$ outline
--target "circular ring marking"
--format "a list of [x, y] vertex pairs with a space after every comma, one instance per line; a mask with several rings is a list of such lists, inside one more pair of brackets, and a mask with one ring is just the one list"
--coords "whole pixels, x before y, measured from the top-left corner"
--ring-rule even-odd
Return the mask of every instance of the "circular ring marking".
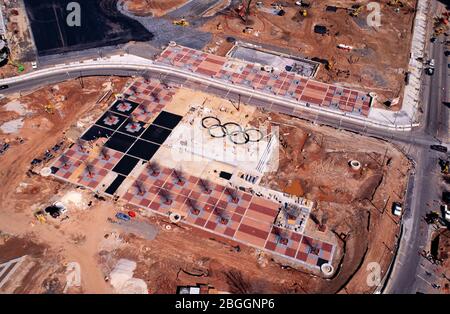
[[[223, 125], [227, 133], [227, 135], [229, 135], [236, 131], [242, 131], [242, 128], [238, 123], [234, 122], [228, 122], [224, 124]], [[232, 126], [234, 126], [236, 127], [234, 131]]]
[[[264, 135], [259, 129], [253, 128], [248, 128], [243, 131], [249, 136], [249, 142], [257, 142], [261, 141], [264, 137]], [[259, 134], [254, 137], [253, 138], [249, 132], [253, 132]]]
[[[235, 144], [237, 145], [241, 145], [245, 144], [249, 142], [249, 138], [248, 134], [243, 131], [233, 131], [233, 132], [229, 134], [229, 140]], [[243, 139], [237, 140], [237, 136], [240, 134], [244, 135], [243, 136]]]
[[[221, 125], [221, 121], [217, 118], [213, 116], [209, 116], [202, 118], [202, 119], [201, 123], [203, 128], [209, 128], [214, 125]], [[206, 123], [207, 119], [210, 119], [215, 120], [215, 123], [208, 124]]]
[[[226, 136], [227, 134], [227, 132], [225, 128], [220, 124], [215, 124], [208, 127], [208, 131], [211, 137], [216, 138], [222, 138]], [[218, 129], [220, 128], [221, 132], [220, 134], [215, 134], [216, 131], [213, 131]]]

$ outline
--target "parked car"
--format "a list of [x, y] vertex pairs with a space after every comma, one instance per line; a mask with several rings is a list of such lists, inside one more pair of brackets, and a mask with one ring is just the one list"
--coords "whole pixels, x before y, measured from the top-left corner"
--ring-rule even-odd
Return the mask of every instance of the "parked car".
[[67, 213], [67, 209], [64, 205], [64, 204], [60, 202], [56, 202], [52, 205], [59, 209], [60, 214], [64, 214]]
[[446, 146], [440, 145], [430, 145], [430, 149], [436, 150], [437, 151], [444, 152], [444, 153], [448, 151], [446, 150], [448, 150]]
[[441, 207], [443, 207], [444, 216], [445, 220], [448, 220], [446, 221], [450, 222], [450, 211], [447, 204], [445, 204]]
[[118, 213], [115, 215], [117, 219], [120, 219], [126, 221], [130, 221], [131, 217], [126, 214], [122, 213]]
[[401, 204], [394, 202], [392, 207], [392, 211], [394, 215], [399, 216], [401, 216], [402, 212], [402, 209]]
[[434, 59], [430, 59], [428, 62], [429, 66], [434, 68], [435, 64], [435, 60]]
[[450, 202], [450, 192], [448, 191], [444, 191], [442, 194], [442, 199], [445, 204], [449, 204]]
[[38, 62], [35, 61], [31, 62], [31, 65], [33, 69], [37, 69], [38, 67], [37, 63]]

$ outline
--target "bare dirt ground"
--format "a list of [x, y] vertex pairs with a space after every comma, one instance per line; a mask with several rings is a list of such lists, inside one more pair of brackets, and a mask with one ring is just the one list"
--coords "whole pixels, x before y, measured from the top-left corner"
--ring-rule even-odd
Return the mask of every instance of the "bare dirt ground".
[[34, 46], [32, 40], [31, 34], [28, 27], [28, 21], [26, 15], [26, 13], [21, 5], [19, 5], [17, 1], [8, 1], [3, 9], [3, 13], [6, 18], [6, 23], [7, 32], [6, 37], [10, 53], [9, 64], [0, 67], [0, 78], [9, 77], [17, 75], [18, 73], [16, 64], [22, 64], [25, 68], [25, 72], [32, 71], [31, 63], [34, 59]]
[[[322, 65], [317, 75], [317, 79], [326, 82], [339, 83], [349, 87], [376, 92], [379, 96], [380, 106], [386, 100], [400, 97], [403, 89], [405, 73], [408, 61], [411, 37], [411, 31], [414, 15], [415, 0], [403, 1], [404, 5], [398, 13], [385, 2], [381, 4], [381, 28], [368, 27], [366, 20], [369, 12], [365, 6], [369, 1], [361, 1], [357, 3], [364, 6], [358, 17], [352, 17], [346, 9], [339, 9], [335, 12], [325, 12], [327, 4], [343, 8], [349, 8], [356, 3], [352, 1], [329, 1], [325, 3], [320, 1], [310, 1], [311, 7], [307, 9], [308, 13], [306, 17], [299, 14], [300, 8], [291, 1], [281, 1], [286, 12], [284, 16], [279, 16], [270, 12], [272, 1], [264, 0], [262, 9], [256, 9], [256, 0], [252, 3], [251, 12], [247, 26], [252, 28], [252, 32], [244, 32], [245, 25], [232, 8], [223, 14], [217, 16], [205, 24], [202, 29], [215, 35], [211, 42], [211, 47], [215, 47], [218, 41], [229, 36], [245, 41], [280, 47], [284, 51], [304, 57], [326, 59], [333, 64], [333, 70], [327, 70]], [[314, 33], [314, 25], [322, 25], [327, 27], [329, 34], [323, 35]], [[217, 54], [225, 54], [231, 45], [224, 40], [217, 50]], [[353, 51], [346, 51], [338, 48], [339, 43], [354, 47]], [[399, 110], [398, 106], [393, 106], [391, 110]], [[227, 46], [222, 49], [221, 45]]]
[[[49, 205], [49, 201], [59, 192], [64, 192], [64, 184], [33, 175], [28, 172], [32, 158], [41, 158], [45, 151], [62, 140], [65, 132], [70, 133], [78, 127], [72, 124], [84, 116], [103, 112], [99, 104], [97, 109], [94, 105], [97, 100], [111, 84], [108, 78], [84, 78], [84, 89], [81, 88], [79, 81], [72, 81], [45, 88], [21, 97], [1, 100], [1, 123], [20, 117], [24, 120], [24, 126], [16, 133], [0, 135], [2, 142], [9, 142], [12, 146], [1, 156], [0, 175], [2, 183], [0, 190], [0, 231], [6, 234], [10, 239], [0, 246], [0, 255], [5, 259], [15, 258], [25, 255], [31, 255], [35, 263], [32, 270], [15, 290], [11, 291], [36, 293], [47, 292], [61, 292], [65, 283], [63, 263], [70, 261], [80, 262], [83, 272], [83, 292], [110, 292], [110, 286], [104, 283], [102, 274], [98, 272], [95, 262], [95, 248], [102, 236], [101, 222], [106, 222], [106, 217], [98, 217], [109, 213], [103, 210], [93, 210], [88, 216], [82, 213], [75, 214], [62, 225], [51, 221], [45, 224], [39, 224], [33, 216], [34, 212]], [[24, 112], [7, 110], [5, 104], [15, 100], [26, 106]], [[112, 79], [114, 92], [122, 90], [126, 79]], [[43, 106], [51, 101], [55, 104], [54, 114], [46, 113]], [[84, 233], [88, 235], [80, 248], [77, 233]], [[26, 249], [27, 246], [40, 248], [37, 253], [35, 249]], [[24, 139], [21, 144], [15, 139], [18, 137]], [[12, 245], [17, 241], [24, 245]], [[92, 206], [95, 209], [95, 201]]]
[[187, 2], [187, 0], [164, 0], [160, 1], [156, 0], [125, 0], [129, 11], [139, 16], [155, 16], [157, 17], [162, 16], [175, 9], [181, 6]]
[[[391, 213], [392, 201], [402, 201], [406, 188], [407, 176], [410, 164], [403, 154], [391, 145], [381, 141], [352, 134], [325, 127], [318, 127], [300, 120], [271, 114], [273, 124], [279, 123], [282, 148], [280, 154], [280, 163], [277, 173], [265, 176], [262, 183], [274, 189], [301, 196], [314, 200], [317, 204], [312, 213], [318, 221], [338, 235], [342, 240], [341, 247], [344, 252], [341, 274], [341, 278], [348, 276], [349, 282], [343, 292], [369, 292], [372, 288], [367, 286], [366, 281], [368, 273], [366, 267], [371, 262], [379, 263], [384, 275], [392, 257], [392, 251], [399, 228], [396, 219]], [[358, 160], [362, 166], [359, 171], [352, 171], [349, 165], [349, 160]], [[257, 124], [266, 120], [266, 115], [262, 114], [253, 122]], [[310, 222], [309, 227], [317, 233], [318, 225]]]

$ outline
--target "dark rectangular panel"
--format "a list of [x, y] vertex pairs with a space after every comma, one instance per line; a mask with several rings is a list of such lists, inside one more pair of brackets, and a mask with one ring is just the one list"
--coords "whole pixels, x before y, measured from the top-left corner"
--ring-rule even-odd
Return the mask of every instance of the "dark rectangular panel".
[[105, 191], [108, 194], [113, 195], [117, 190], [123, 182], [125, 179], [127, 177], [119, 174], [116, 178], [111, 184]]
[[131, 148], [128, 152], [128, 154], [138, 157], [145, 160], [150, 160], [160, 147], [159, 145], [142, 140], [137, 140], [136, 142]]
[[134, 137], [128, 136], [124, 134], [118, 133], [117, 132], [107, 141], [106, 146], [113, 149], [117, 150], [121, 152], [126, 152], [132, 145], [136, 139]]
[[171, 133], [171, 131], [165, 128], [159, 127], [155, 125], [151, 124], [146, 130], [141, 137], [141, 138], [154, 142], [154, 143], [163, 144], [164, 142]]
[[169, 129], [172, 129], [176, 127], [181, 120], [182, 116], [167, 112], [168, 111], [162, 111], [158, 116], [153, 122], [153, 124], [154, 124], [165, 127]]
[[113, 133], [113, 131], [111, 130], [106, 129], [99, 126], [94, 125], [80, 138], [86, 141], [91, 141], [96, 139], [100, 137], [109, 138]]
[[139, 159], [126, 155], [125, 154], [122, 158], [116, 165], [112, 170], [115, 172], [125, 175], [128, 175], [133, 169], [139, 161]]

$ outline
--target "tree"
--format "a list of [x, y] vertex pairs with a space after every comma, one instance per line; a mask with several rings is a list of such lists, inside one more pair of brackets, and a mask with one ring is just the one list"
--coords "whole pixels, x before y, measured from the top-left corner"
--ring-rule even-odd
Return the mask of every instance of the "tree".
[[146, 106], [143, 102], [139, 107], [140, 108], [142, 113], [145, 114], [149, 113], [148, 112], [147, 105]]
[[173, 176], [176, 180], [176, 184], [180, 185], [184, 185], [185, 181], [184, 176], [181, 170], [178, 171], [174, 169], [172, 174]]
[[227, 187], [225, 190], [225, 193], [230, 197], [232, 202], [234, 203], [238, 203], [239, 199], [238, 195], [236, 191], [236, 189], [232, 189]]
[[305, 236], [303, 238], [304, 243], [308, 246], [309, 250], [309, 252], [313, 254], [318, 255], [319, 251], [319, 249], [316, 245], [312, 244], [309, 238]]
[[129, 117], [129, 124], [132, 130], [134, 130], [139, 127], [139, 122], [135, 114], [131, 114]]
[[153, 102], [159, 102], [159, 97], [158, 93], [155, 92], [151, 92], [150, 96]]
[[146, 189], [142, 181], [135, 181], [135, 187], [137, 188], [138, 192], [139, 195], [142, 196], [146, 193]]
[[68, 155], [62, 154], [60, 158], [60, 162], [61, 162], [63, 168], [67, 169], [70, 166], [69, 161], [70, 159], [66, 156]]
[[81, 152], [85, 152], [85, 141], [84, 141], [80, 138], [78, 138], [76, 142], [76, 145]]
[[149, 170], [151, 175], [154, 176], [159, 176], [160, 172], [160, 168], [158, 164], [155, 162], [150, 161], [147, 165], [147, 167]]
[[277, 243], [280, 243], [286, 245], [288, 242], [288, 236], [287, 232], [283, 229], [274, 226], [273, 229], [276, 239]]
[[137, 88], [134, 84], [130, 86], [129, 90], [131, 91], [131, 95], [135, 95], [137, 92]]
[[189, 207], [191, 213], [196, 216], [200, 214], [200, 209], [199, 209], [197, 204], [195, 200], [188, 198], [187, 200], [187, 204]]
[[85, 168], [87, 172], [89, 177], [91, 178], [94, 177], [95, 173], [94, 172], [95, 169], [92, 163], [88, 162], [85, 162], [85, 167], [87, 168]]
[[108, 160], [110, 159], [109, 150], [104, 146], [102, 146], [100, 150], [100, 154], [104, 160]]
[[202, 188], [203, 192], [207, 194], [211, 194], [212, 191], [210, 187], [210, 182], [208, 180], [204, 179], [201, 179], [200, 178], [199, 183]]
[[164, 189], [160, 189], [159, 194], [159, 195], [162, 199], [164, 203], [164, 204], [169, 205], [173, 204], [172, 203], [172, 197], [170, 192]]
[[145, 83], [149, 83], [151, 78], [151, 76], [149, 72], [147, 71], [145, 71], [142, 75], [143, 78]]
[[219, 218], [219, 222], [224, 225], [227, 225], [229, 221], [229, 217], [225, 210], [217, 207], [214, 210], [216, 214]]

